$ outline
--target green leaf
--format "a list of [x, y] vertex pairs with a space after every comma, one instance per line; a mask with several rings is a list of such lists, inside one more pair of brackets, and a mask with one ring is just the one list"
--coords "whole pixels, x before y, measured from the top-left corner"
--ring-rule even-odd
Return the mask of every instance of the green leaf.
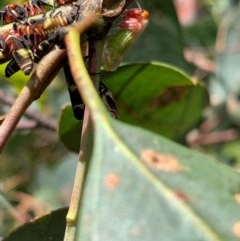
[[9, 78], [3, 77], [4, 75], [5, 77], [5, 69], [8, 63], [4, 63], [6, 64], [1, 64], [0, 67], [0, 76], [1, 76], [11, 83], [13, 86], [16, 92], [19, 92], [26, 83], [27, 81], [30, 77], [26, 75], [21, 71], [19, 71]]
[[[239, 151], [240, 147], [240, 143], [239, 138], [238, 140], [224, 143], [225, 144], [221, 146], [222, 152], [219, 153], [221, 154], [227, 156], [230, 160], [237, 162], [238, 166], [240, 163], [240, 155]], [[217, 151], [219, 152], [219, 150]]]
[[119, 119], [130, 124], [140, 126], [170, 138], [176, 139], [179, 138], [197, 123], [200, 119], [203, 109], [208, 105], [208, 98], [207, 91], [201, 83], [194, 83], [189, 76], [178, 69], [172, 66], [156, 62], [148, 63], [124, 65], [114, 72], [106, 73], [104, 81], [113, 94], [118, 110]]
[[63, 208], [52, 212], [40, 218], [36, 219], [35, 220], [25, 224], [14, 231], [8, 236], [1, 241], [41, 241], [45, 240], [58, 241], [63, 240], [66, 222], [65, 218], [67, 213], [67, 209]]
[[67, 148], [72, 151], [77, 152], [79, 151], [81, 134], [82, 126], [82, 121], [79, 121], [74, 118], [72, 109], [71, 105], [66, 105], [62, 110], [59, 123], [58, 130], [59, 137], [60, 139]]
[[85, 182], [77, 227], [77, 240], [139, 240], [190, 241], [194, 240], [209, 241], [239, 241], [240, 209], [239, 199], [240, 191], [240, 176], [233, 170], [204, 155], [194, 152], [146, 130], [124, 124], [111, 119], [109, 127], [103, 122], [96, 122], [95, 145]]
[[[67, 240], [142, 240], [185, 240], [237, 241], [240, 237], [240, 176], [231, 169], [203, 155], [190, 151], [155, 134], [139, 128], [127, 125], [110, 118], [103, 105], [85, 68], [79, 49], [79, 34], [74, 29], [66, 35], [67, 49], [70, 63], [77, 87], [81, 94], [85, 104], [89, 110], [94, 129], [94, 145], [92, 151], [91, 160], [87, 159], [84, 175], [85, 179], [82, 183], [82, 170], [78, 169], [76, 177], [75, 190], [75, 197], [71, 206], [72, 213], [68, 216], [69, 223], [67, 235]], [[139, 90], [148, 90], [145, 95], [147, 100], [151, 100], [152, 94], [156, 94], [159, 90], [153, 84], [146, 81], [152, 78], [150, 70], [144, 79], [149, 85], [140, 84], [139, 89], [131, 89], [128, 94], [124, 91], [125, 96], [138, 103], [139, 99], [135, 99], [132, 95]], [[177, 71], [173, 80], [173, 86], [189, 86], [189, 79]], [[131, 86], [131, 82], [127, 81], [121, 75], [121, 79], [127, 86]], [[135, 74], [139, 75], [140, 69], [136, 69]], [[162, 71], [167, 78], [169, 73]], [[76, 72], [79, 68], [82, 72]], [[166, 87], [165, 82], [161, 83]], [[130, 79], [136, 76], [132, 75]]]

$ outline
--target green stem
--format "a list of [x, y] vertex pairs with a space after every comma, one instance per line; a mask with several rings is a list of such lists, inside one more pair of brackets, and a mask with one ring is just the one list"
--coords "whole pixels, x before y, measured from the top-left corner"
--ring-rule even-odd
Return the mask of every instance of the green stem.
[[91, 78], [88, 73], [88, 70], [86, 69], [80, 49], [80, 37], [78, 32], [74, 28], [66, 35], [66, 43], [70, 66], [72, 74], [79, 92], [80, 92], [85, 104], [89, 109], [92, 120], [93, 118], [93, 123], [101, 122], [106, 120], [109, 116], [95, 88]]
[[[75, 239], [77, 215], [78, 215], [80, 204], [82, 191], [84, 183], [84, 177], [86, 170], [89, 158], [89, 149], [92, 149], [88, 146], [93, 142], [89, 140], [92, 136], [92, 131], [90, 117], [95, 116], [95, 110], [102, 112], [106, 112], [104, 107], [100, 99], [93, 83], [94, 82], [98, 85], [100, 74], [95, 75], [100, 71], [101, 66], [102, 46], [102, 42], [92, 42], [91, 44], [89, 60], [89, 72], [94, 74], [91, 80], [85, 65], [80, 47], [80, 34], [76, 29], [72, 28], [67, 35], [65, 39], [66, 46], [69, 60], [69, 63], [75, 83], [83, 99], [86, 106], [83, 124], [83, 128], [80, 149], [79, 161], [78, 163], [70, 206], [67, 216], [67, 225], [65, 233], [64, 241], [72, 241]], [[80, 28], [81, 33], [85, 27], [84, 23], [82, 29]]]

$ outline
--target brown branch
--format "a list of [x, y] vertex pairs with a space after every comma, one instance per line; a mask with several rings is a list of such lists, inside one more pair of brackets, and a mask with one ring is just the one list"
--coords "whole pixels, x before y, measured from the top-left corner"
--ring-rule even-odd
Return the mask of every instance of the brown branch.
[[[49, 116], [41, 112], [35, 110], [29, 109], [28, 108], [24, 114], [26, 117], [32, 120], [30, 125], [30, 129], [31, 128], [38, 126], [41, 126], [47, 128], [47, 129], [55, 131], [57, 127], [57, 121]], [[5, 92], [1, 90], [0, 91], [0, 102], [6, 105], [11, 106], [14, 104], [15, 100], [14, 98]], [[19, 129], [19, 124], [17, 128]], [[26, 129], [27, 127], [29, 125], [26, 125]], [[4, 120], [3, 118], [1, 122]], [[31, 122], [26, 122], [29, 123]], [[25, 124], [24, 125], [25, 127]]]
[[217, 131], [219, 132], [204, 133], [200, 133], [196, 130], [189, 133], [187, 137], [187, 141], [188, 145], [192, 146], [207, 145], [217, 144], [226, 142], [233, 141], [237, 139], [239, 139], [240, 135], [239, 130], [235, 129], [227, 129], [229, 130]]
[[39, 63], [38, 67], [31, 77], [25, 87], [24, 87], [7, 114], [0, 128], [0, 151], [1, 153], [5, 145], [10, 136], [16, 127], [19, 121], [26, 110], [34, 100], [38, 99], [46, 88], [51, 82], [61, 67], [62, 63], [62, 60], [65, 56], [65, 50], [55, 49], [50, 53]]

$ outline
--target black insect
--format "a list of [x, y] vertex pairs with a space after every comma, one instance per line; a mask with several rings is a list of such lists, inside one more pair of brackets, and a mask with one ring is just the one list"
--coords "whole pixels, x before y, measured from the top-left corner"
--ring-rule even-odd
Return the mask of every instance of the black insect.
[[18, 62], [16, 58], [11, 59], [9, 63], [7, 65], [5, 69], [5, 75], [6, 77], [10, 77], [14, 74], [20, 70], [22, 70], [26, 75], [31, 73], [34, 63], [38, 63], [40, 59], [50, 51], [54, 44], [51, 40], [43, 40], [37, 47], [33, 52], [29, 49], [20, 49], [16, 51], [13, 55], [19, 54], [18, 60]]
[[[73, 113], [76, 119], [81, 120], [83, 119], [84, 113], [84, 106], [83, 101], [79, 93], [72, 76], [69, 65], [67, 60], [67, 58], [63, 67], [64, 72], [66, 81], [68, 86], [68, 89], [72, 107]], [[113, 97], [111, 93], [105, 85], [100, 80], [99, 87], [99, 94], [106, 108], [114, 118], [117, 118], [117, 109], [113, 99]]]
[[7, 5], [1, 9], [0, 10], [0, 24], [2, 25], [14, 22], [19, 22], [24, 21], [27, 17], [28, 15], [25, 8], [22, 6], [18, 4], [9, 4]]
[[76, 86], [71, 73], [69, 64], [67, 59], [65, 59], [65, 63], [63, 66], [64, 73], [68, 88], [70, 99], [72, 107], [73, 113], [76, 119], [81, 120], [83, 119], [84, 113], [84, 105], [81, 97]]
[[117, 110], [116, 105], [113, 98], [112, 94], [108, 89], [102, 82], [100, 82], [99, 87], [99, 94], [103, 102], [107, 109], [114, 118], [117, 118]]

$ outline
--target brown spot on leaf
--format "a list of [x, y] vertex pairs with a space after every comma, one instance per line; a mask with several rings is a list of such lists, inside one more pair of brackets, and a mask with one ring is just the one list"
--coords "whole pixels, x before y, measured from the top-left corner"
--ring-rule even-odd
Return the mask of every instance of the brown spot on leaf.
[[153, 99], [150, 105], [152, 107], [157, 108], [164, 107], [174, 102], [180, 101], [183, 95], [189, 87], [183, 86], [173, 86], [175, 87], [170, 87], [165, 90], [166, 91], [162, 93], [158, 96]]
[[176, 197], [181, 201], [184, 203], [187, 203], [188, 199], [188, 198], [185, 193], [179, 191], [175, 191], [174, 193], [175, 197]]
[[143, 151], [142, 150], [141, 157], [145, 163], [146, 163], [153, 168], [161, 171], [170, 172], [176, 172], [181, 171], [185, 169], [185, 170], [187, 169], [183, 166], [181, 166], [177, 159], [173, 156], [160, 153], [155, 151], [151, 149], [147, 149]]
[[240, 193], [237, 193], [235, 196], [235, 198], [236, 202], [240, 204]]
[[238, 221], [234, 223], [233, 228], [233, 233], [235, 237], [240, 238], [240, 221]]
[[131, 232], [132, 236], [139, 236], [140, 234], [140, 228], [136, 227], [132, 229]]
[[120, 178], [118, 174], [116, 173], [109, 173], [109, 174], [105, 176], [104, 182], [106, 187], [109, 189], [114, 189], [118, 187], [120, 180]]

